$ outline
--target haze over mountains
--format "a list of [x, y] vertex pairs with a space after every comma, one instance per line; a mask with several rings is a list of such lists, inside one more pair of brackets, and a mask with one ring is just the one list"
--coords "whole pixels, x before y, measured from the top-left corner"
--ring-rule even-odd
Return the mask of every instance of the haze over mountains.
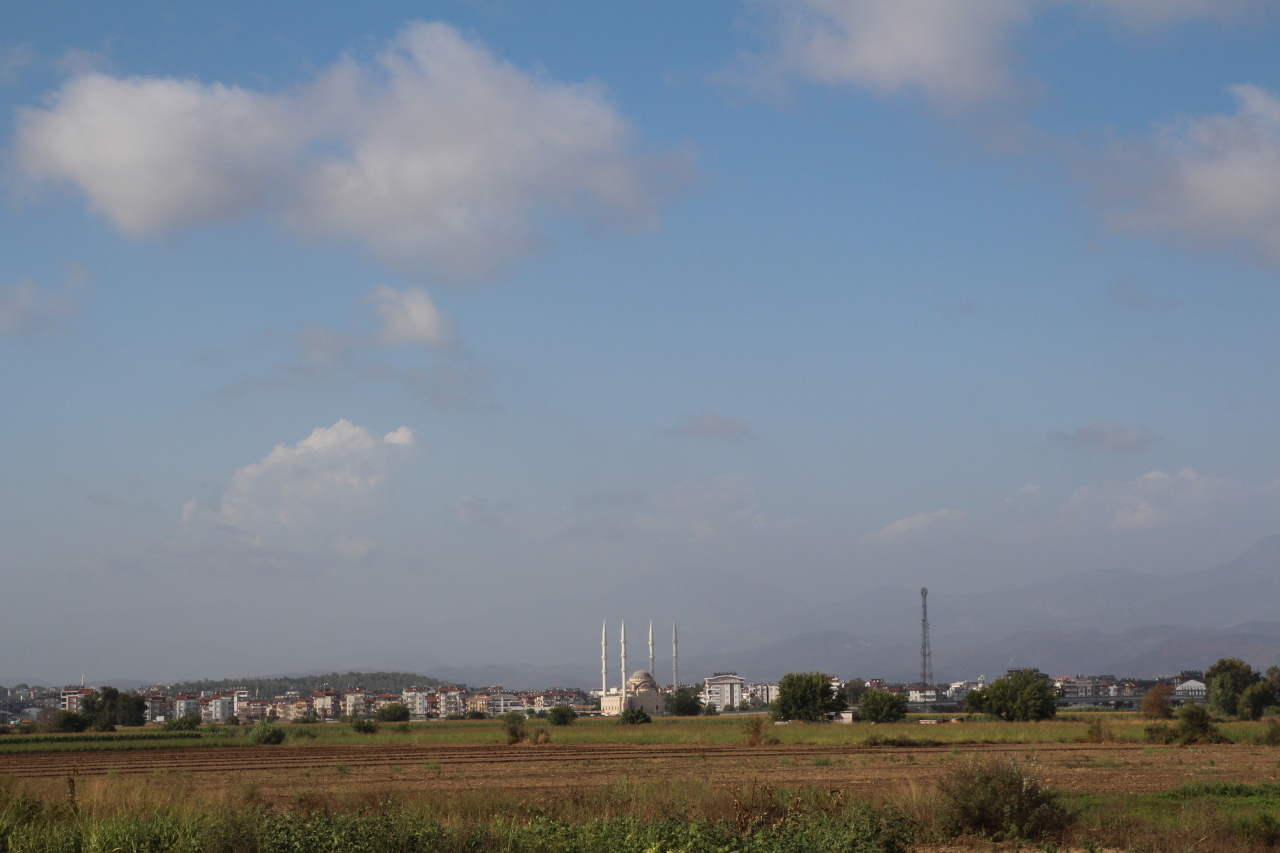
[[[1158, 575], [1127, 571], [1095, 571], [1005, 590], [957, 593], [934, 589], [929, 601], [934, 672], [939, 681], [999, 676], [1009, 667], [1034, 666], [1052, 674], [1107, 673], [1122, 676], [1151, 676], [1207, 667], [1222, 656], [1239, 656], [1259, 669], [1280, 662], [1280, 534], [1262, 539], [1236, 559], [1215, 567], [1180, 575]], [[891, 680], [916, 680], [919, 670], [920, 597], [918, 588], [886, 586], [860, 596], [812, 604], [778, 586], [719, 573], [668, 573], [638, 577], [590, 596], [587, 604], [559, 618], [586, 621], [588, 613], [616, 613], [622, 600], [629, 615], [629, 669], [647, 667], [647, 615], [676, 611], [699, 616], [682, 624], [681, 674], [686, 682], [717, 671], [736, 671], [752, 681], [774, 680], [791, 670], [823, 670], [845, 677], [881, 677]], [[592, 616], [580, 658], [557, 664], [529, 664], [513, 661], [452, 667], [414, 650], [392, 649], [337, 664], [356, 671], [397, 668], [468, 684], [502, 684], [513, 689], [558, 685], [591, 687], [599, 683], [598, 624]], [[670, 624], [655, 622], [656, 667], [661, 681], [670, 681]], [[612, 684], [618, 679], [617, 621], [609, 620], [609, 673]], [[90, 681], [128, 687], [146, 683], [144, 672], [127, 679]], [[36, 679], [5, 678], [0, 683], [43, 683]]]
[[[1096, 571], [1001, 591], [954, 594], [936, 590], [929, 597], [934, 676], [943, 681], [999, 675], [1011, 666], [1034, 666], [1055, 674], [1083, 672], [1146, 676], [1206, 667], [1222, 656], [1240, 656], [1258, 668], [1280, 662], [1280, 535], [1272, 535], [1223, 565], [1182, 575], [1155, 575], [1129, 571]], [[846, 677], [882, 677], [896, 681], [918, 678], [920, 601], [918, 588], [884, 587], [862, 596], [811, 605], [778, 586], [713, 575], [694, 577], [671, 574], [634, 579], [601, 595], [600, 612], [616, 612], [607, 602], [626, 601], [628, 613], [666, 613], [675, 599], [699, 613], [696, 647], [685, 639], [680, 666], [685, 680], [715, 671], [735, 670], [750, 680], [771, 680], [792, 669], [821, 669]], [[478, 683], [522, 684], [529, 677], [592, 686], [600, 680], [595, 645], [583, 650], [583, 662], [556, 667], [489, 666], [433, 668], [438, 677]], [[647, 622], [635, 622], [628, 643], [630, 669], [647, 666]], [[658, 675], [670, 679], [670, 625], [655, 625]], [[610, 677], [617, 679], [616, 624], [610, 623]], [[689, 624], [681, 636], [696, 635]]]

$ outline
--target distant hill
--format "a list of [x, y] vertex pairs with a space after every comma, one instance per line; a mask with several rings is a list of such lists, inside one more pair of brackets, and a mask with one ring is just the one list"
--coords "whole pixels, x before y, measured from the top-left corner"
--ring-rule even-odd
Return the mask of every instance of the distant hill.
[[237, 688], [244, 688], [266, 697], [281, 695], [291, 690], [308, 693], [313, 690], [325, 686], [337, 689], [360, 686], [372, 693], [399, 693], [406, 687], [412, 685], [436, 686], [441, 683], [439, 679], [419, 674], [400, 672], [355, 672], [335, 673], [312, 675], [189, 681], [174, 684], [169, 687], [174, 693], [191, 693], [205, 691], [217, 692]]

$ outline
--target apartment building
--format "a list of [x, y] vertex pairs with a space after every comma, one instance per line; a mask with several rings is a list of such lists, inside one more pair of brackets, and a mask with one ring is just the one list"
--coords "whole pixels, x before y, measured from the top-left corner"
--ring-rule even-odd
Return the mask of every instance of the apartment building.
[[720, 712], [735, 710], [743, 700], [746, 680], [734, 673], [718, 673], [705, 679], [701, 696], [704, 706], [711, 706]]

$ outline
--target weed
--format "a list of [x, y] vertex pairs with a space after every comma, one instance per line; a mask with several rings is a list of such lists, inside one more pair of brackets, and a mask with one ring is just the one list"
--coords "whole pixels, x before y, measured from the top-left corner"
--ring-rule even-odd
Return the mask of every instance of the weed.
[[1058, 793], [1041, 786], [1033, 773], [1014, 759], [975, 759], [964, 765], [953, 768], [945, 774], [938, 786], [940, 796], [939, 827], [947, 836], [976, 835], [999, 841], [1013, 838], [1035, 840], [1058, 836], [1068, 828], [1074, 817], [1061, 802]]
[[339, 775], [346, 775], [349, 771], [348, 765], [344, 762], [338, 762], [335, 766], [335, 772]]
[[745, 724], [745, 744], [750, 747], [760, 747], [766, 745], [768, 741], [768, 737], [766, 733], [767, 722], [765, 716], [761, 715], [752, 716]]
[[437, 759], [433, 759], [423, 763], [423, 770], [426, 772], [433, 773], [440, 775], [442, 771], [442, 763]]
[[356, 718], [351, 723], [351, 730], [357, 733], [373, 735], [377, 733], [379, 727], [377, 721], [364, 718]]
[[251, 743], [258, 745], [278, 745], [284, 742], [286, 735], [286, 728], [275, 724], [262, 720], [254, 724], [248, 733], [248, 738]]

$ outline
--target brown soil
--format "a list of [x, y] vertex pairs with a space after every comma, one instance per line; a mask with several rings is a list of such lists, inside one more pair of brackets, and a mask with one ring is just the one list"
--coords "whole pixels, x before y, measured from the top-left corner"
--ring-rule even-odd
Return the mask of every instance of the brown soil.
[[0, 774], [25, 778], [139, 774], [180, 779], [202, 788], [219, 789], [251, 783], [265, 802], [286, 802], [299, 792], [330, 793], [393, 788], [403, 792], [454, 791], [478, 789], [533, 793], [611, 785], [624, 778], [648, 782], [694, 777], [722, 785], [756, 780], [778, 786], [814, 785], [870, 796], [909, 784], [927, 785], [950, 765], [973, 754], [1014, 756], [1035, 766], [1044, 782], [1062, 790], [1104, 793], [1139, 793], [1167, 790], [1192, 782], [1270, 782], [1280, 777], [1280, 750], [1252, 746], [1150, 747], [1126, 744], [1057, 744], [892, 748], [814, 746], [616, 745], [551, 745], [535, 746], [337, 746], [231, 747], [0, 755]]

